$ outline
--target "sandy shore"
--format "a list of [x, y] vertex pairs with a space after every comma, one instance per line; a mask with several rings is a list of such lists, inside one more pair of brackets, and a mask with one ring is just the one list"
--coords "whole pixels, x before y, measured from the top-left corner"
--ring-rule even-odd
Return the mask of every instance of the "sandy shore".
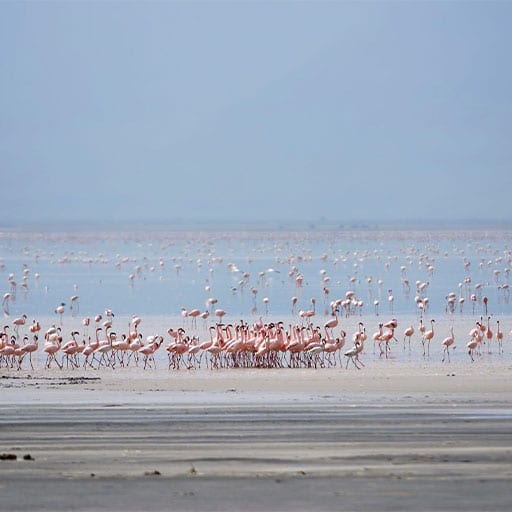
[[[491, 374], [452, 365], [449, 371], [391, 368], [373, 373], [336, 370], [223, 370], [215, 372], [189, 371], [175, 375], [162, 370], [137, 376], [121, 372], [81, 375], [68, 373], [2, 376], [0, 397], [2, 442], [0, 452], [18, 455], [16, 461], [0, 460], [2, 510], [15, 510], [365, 510], [509, 510], [512, 506], [509, 490], [512, 478], [512, 384], [506, 364]], [[27, 454], [35, 460], [23, 460]]]
[[417, 342], [410, 354], [396, 343], [392, 359], [384, 359], [367, 347], [364, 368], [281, 369], [277, 370], [239, 369], [168, 371], [163, 359], [156, 370], [144, 371], [140, 368], [62, 371], [56, 370], [14, 371], [0, 370], [0, 454], [15, 454], [18, 460], [0, 460], [1, 510], [250, 510], [512, 510], [512, 388], [510, 351], [507, 345], [504, 355], [485, 354], [473, 364], [461, 350], [448, 365], [441, 362], [440, 349], [436, 344], [429, 359], [422, 358]]

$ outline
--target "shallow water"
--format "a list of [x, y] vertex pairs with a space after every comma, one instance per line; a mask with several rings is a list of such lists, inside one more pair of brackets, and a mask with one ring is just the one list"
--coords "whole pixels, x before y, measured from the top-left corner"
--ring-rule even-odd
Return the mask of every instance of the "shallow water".
[[[45, 353], [34, 354], [35, 370], [2, 368], [0, 401], [5, 450], [18, 454], [18, 461], [3, 467], [3, 501], [8, 510], [128, 510], [153, 509], [208, 510], [238, 510], [246, 502], [249, 510], [417, 509], [446, 510], [510, 509], [510, 431], [511, 307], [508, 295], [511, 232], [410, 231], [243, 232], [150, 230], [143, 232], [0, 233], [0, 292], [12, 294], [4, 305], [5, 324], [26, 313], [27, 325], [37, 318], [44, 330], [53, 324], [61, 326], [65, 341], [73, 329], [85, 333], [82, 318], [114, 310], [113, 330], [126, 333], [133, 313], [143, 317], [138, 330], [145, 335], [166, 334], [167, 329], [183, 326], [189, 335], [206, 338], [215, 316], [193, 323], [180, 315], [181, 307], [208, 309], [207, 298], [214, 297], [226, 312], [225, 322], [283, 320], [285, 325], [302, 322], [296, 311], [311, 308], [311, 297], [316, 299], [315, 325], [323, 325], [329, 314], [329, 303], [353, 290], [363, 306], [340, 312], [339, 329], [347, 331], [347, 348], [361, 320], [369, 337], [361, 357], [366, 367], [277, 369], [231, 368], [168, 371], [167, 352], [162, 348], [155, 354], [156, 369], [108, 367], [44, 370]], [[469, 330], [486, 314], [482, 298], [486, 296], [494, 330], [498, 318], [506, 335], [503, 354], [485, 344], [473, 363], [465, 350]], [[435, 318], [436, 334], [430, 346], [430, 356], [424, 356], [417, 328], [421, 313], [414, 299], [417, 294], [430, 299], [423, 321]], [[383, 357], [371, 338], [379, 323], [394, 316], [398, 318], [397, 341], [392, 341], [389, 358]], [[442, 363], [442, 342], [452, 325], [456, 334], [450, 363]], [[416, 328], [410, 347], [404, 347], [402, 331], [410, 324]], [[447, 294], [456, 293], [455, 311], [447, 311]], [[62, 318], [54, 312], [60, 303], [66, 303]], [[291, 313], [291, 296], [298, 296], [297, 309]], [[296, 286], [298, 272], [304, 276], [302, 287]], [[393, 290], [394, 302], [388, 303], [388, 289]], [[420, 294], [416, 282], [428, 284]], [[79, 296], [71, 309], [70, 296]], [[87, 335], [94, 335], [93, 319]]]
[[[455, 293], [454, 314], [486, 314], [482, 298], [487, 296], [489, 315], [512, 315], [508, 286], [512, 255], [511, 250], [512, 232], [499, 230], [479, 231], [406, 230], [402, 231], [199, 231], [167, 231], [148, 229], [144, 231], [78, 232], [74, 233], [52, 232], [40, 233], [0, 232], [0, 292], [12, 294], [4, 309], [13, 318], [26, 313], [29, 317], [56, 316], [55, 309], [61, 303], [65, 304], [65, 315], [96, 315], [108, 308], [120, 315], [180, 315], [181, 308], [207, 310], [224, 309], [232, 320], [253, 315], [283, 316], [292, 314], [291, 297], [299, 298], [294, 312], [312, 309], [311, 299], [315, 298], [317, 314], [328, 314], [330, 301], [345, 298], [347, 291], [354, 291], [353, 312], [386, 316], [414, 315], [419, 313], [415, 297], [428, 298], [428, 315], [443, 315], [448, 309], [447, 295]], [[296, 286], [299, 274], [303, 277], [302, 286]], [[214, 305], [208, 304], [209, 297], [218, 300]], [[74, 294], [80, 298], [74, 303], [69, 300]]]

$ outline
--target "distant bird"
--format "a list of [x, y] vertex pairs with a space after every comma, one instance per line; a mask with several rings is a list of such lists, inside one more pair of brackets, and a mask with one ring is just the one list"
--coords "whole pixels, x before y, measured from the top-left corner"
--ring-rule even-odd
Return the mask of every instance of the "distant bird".
[[389, 302], [391, 312], [393, 312], [394, 297], [390, 288], [388, 291], [388, 304]]
[[188, 312], [188, 316], [191, 317], [192, 317], [192, 325], [193, 327], [197, 327], [197, 317], [200, 316], [201, 312], [199, 309], [196, 308], [189, 311]]
[[215, 309], [214, 313], [219, 319], [219, 321], [222, 321], [222, 319], [226, 314], [226, 312], [222, 309]]
[[409, 346], [409, 351], [410, 349], [411, 338], [415, 331], [413, 326], [411, 324], [411, 326], [404, 330], [404, 349], [405, 351], [406, 338], [408, 338]]
[[78, 295], [74, 295], [70, 297], [70, 311], [72, 312], [72, 316], [74, 316], [75, 312], [74, 304], [75, 305], [76, 303], [76, 313], [80, 312], [79, 311], [79, 304], [78, 299], [79, 301], [79, 297]]
[[8, 316], [9, 316], [9, 304], [12, 298], [12, 297], [11, 293], [8, 292], [3, 295], [2, 304], [3, 310], [5, 315]]
[[295, 309], [298, 299], [298, 297], [294, 296], [291, 299], [292, 306], [291, 310], [291, 314], [294, 315], [295, 311]]
[[265, 314], [269, 315], [268, 314], [268, 309], [269, 299], [268, 297], [264, 297], [262, 300], [265, 305]]
[[62, 317], [65, 311], [65, 303], [61, 303], [60, 305], [56, 307], [55, 312], [55, 313], [59, 314], [60, 318], [60, 323], [62, 326]]

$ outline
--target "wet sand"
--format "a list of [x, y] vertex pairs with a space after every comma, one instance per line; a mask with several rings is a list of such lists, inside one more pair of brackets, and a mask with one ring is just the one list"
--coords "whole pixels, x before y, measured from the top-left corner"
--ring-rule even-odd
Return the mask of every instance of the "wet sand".
[[[2, 373], [0, 380], [0, 453], [17, 454], [17, 460], [0, 460], [1, 510], [249, 510], [512, 510], [512, 380], [507, 356], [491, 365], [435, 362], [397, 365], [376, 361], [361, 371], [354, 369], [232, 370], [169, 372], [163, 369], [149, 372], [139, 370], [87, 372], [34, 371]], [[28, 453], [35, 460], [23, 460]]]

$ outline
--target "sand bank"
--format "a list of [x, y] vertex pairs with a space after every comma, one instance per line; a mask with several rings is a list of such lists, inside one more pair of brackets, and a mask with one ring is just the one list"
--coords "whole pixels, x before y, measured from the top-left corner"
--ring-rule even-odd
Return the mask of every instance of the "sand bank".
[[[512, 392], [510, 368], [504, 363], [490, 371], [471, 365], [437, 365], [409, 369], [402, 366], [375, 367], [370, 371], [330, 369], [312, 370], [236, 370], [167, 372], [118, 371], [90, 373], [36, 371], [29, 374], [2, 375], [0, 397], [2, 438], [0, 452], [17, 454], [17, 461], [0, 461], [2, 509], [9, 510], [371, 510], [509, 510], [512, 504], [508, 490], [512, 480]], [[34, 460], [22, 460], [29, 453]]]

